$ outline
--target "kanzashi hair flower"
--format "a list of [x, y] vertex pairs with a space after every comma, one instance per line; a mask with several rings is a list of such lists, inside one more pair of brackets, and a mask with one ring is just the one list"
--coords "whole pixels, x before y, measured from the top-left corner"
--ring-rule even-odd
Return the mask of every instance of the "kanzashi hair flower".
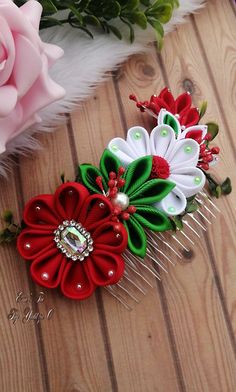
[[119, 224], [119, 230], [115, 229], [116, 223], [112, 221], [112, 206], [108, 199], [101, 195], [90, 195], [88, 191], [83, 185], [73, 182], [69, 182], [58, 187], [54, 195], [42, 195], [35, 197], [29, 201], [25, 208], [23, 217], [26, 227], [21, 233], [18, 238], [17, 246], [20, 253], [23, 258], [32, 262], [30, 270], [34, 281], [44, 287], [53, 288], [60, 286], [62, 293], [69, 298], [78, 299], [84, 299], [91, 295], [97, 286], [113, 285], [120, 280], [124, 271], [124, 261], [121, 254], [127, 247], [127, 234], [123, 225]]
[[[190, 138], [179, 138], [182, 136], [179, 122], [171, 114], [162, 109], [158, 118], [158, 126], [154, 128], [149, 137], [148, 131], [141, 127], [133, 127], [128, 132], [126, 141], [121, 138], [115, 138], [109, 143], [108, 147], [120, 160], [122, 164], [126, 166], [139, 157], [152, 155], [152, 163], [151, 178], [167, 179], [176, 185], [171, 192], [155, 204], [155, 207], [163, 210], [166, 214], [174, 216], [180, 214], [185, 210], [188, 198], [198, 193], [203, 187], [205, 183], [205, 177], [202, 171], [196, 167], [198, 163], [200, 150], [199, 144], [194, 140]], [[194, 126], [185, 131], [187, 132], [194, 131]]]
[[123, 222], [128, 234], [128, 246], [132, 253], [139, 256], [144, 257], [146, 253], [146, 237], [145, 228], [155, 231], [165, 231], [171, 228], [170, 222], [167, 216], [160, 209], [153, 207], [153, 204], [159, 202], [168, 195], [175, 186], [172, 182], [162, 179], [151, 179], [152, 164], [152, 160], [151, 156], [144, 157], [136, 160], [125, 170], [122, 166], [120, 161], [109, 151], [105, 150], [100, 161], [100, 170], [94, 166], [89, 164], [83, 164], [79, 166], [80, 173], [80, 177], [83, 183], [91, 192], [98, 193], [103, 193], [111, 202], [113, 206], [113, 220], [117, 222]]

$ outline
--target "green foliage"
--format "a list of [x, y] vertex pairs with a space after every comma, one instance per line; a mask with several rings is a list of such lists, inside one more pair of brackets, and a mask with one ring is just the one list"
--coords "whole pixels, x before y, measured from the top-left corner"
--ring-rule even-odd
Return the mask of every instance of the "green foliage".
[[226, 178], [223, 182], [224, 183], [219, 184], [216, 179], [212, 177], [209, 173], [204, 171], [208, 185], [209, 191], [211, 195], [216, 197], [217, 198], [218, 198], [223, 195], [227, 195], [231, 193], [232, 189], [231, 181], [229, 177]]
[[0, 244], [7, 243], [9, 243], [15, 240], [20, 233], [22, 229], [20, 226], [14, 223], [13, 215], [11, 211], [10, 210], [6, 210], [3, 214], [2, 216], [2, 220], [3, 220], [5, 224], [5, 229], [4, 227], [1, 231], [0, 229]]
[[[122, 39], [121, 31], [112, 23], [119, 19], [128, 26], [129, 31], [130, 41], [133, 42], [134, 38], [134, 26], [136, 25], [145, 30], [150, 24], [155, 31], [158, 44], [161, 48], [164, 34], [163, 25], [171, 19], [174, 8], [179, 6], [178, 0], [159, 0], [155, 1], [145, 0], [37, 0], [43, 5], [43, 12], [40, 27], [41, 29], [64, 24], [69, 23], [72, 27], [80, 29], [87, 33], [91, 38], [93, 36], [90, 30], [90, 26], [95, 26], [102, 29], [106, 33], [112, 32], [118, 39]], [[19, 7], [28, 0], [16, 0], [14, 1]], [[66, 17], [62, 18], [57, 11], [66, 11]]]

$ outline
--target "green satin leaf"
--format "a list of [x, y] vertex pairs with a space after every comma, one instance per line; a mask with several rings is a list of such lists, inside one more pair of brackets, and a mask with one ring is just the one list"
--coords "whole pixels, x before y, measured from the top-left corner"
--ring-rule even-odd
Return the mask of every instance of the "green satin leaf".
[[142, 205], [146, 205], [153, 204], [160, 201], [169, 194], [169, 193], [175, 186], [175, 184], [167, 180], [161, 179], [153, 179], [151, 180], [150, 180], [145, 183], [131, 195], [129, 200], [131, 204], [135, 206]]
[[146, 241], [147, 243], [146, 235], [142, 227], [138, 221], [133, 217], [131, 216], [129, 220], [123, 222], [128, 234], [128, 247], [131, 252], [137, 256], [144, 258], [146, 254]]
[[[83, 164], [79, 166], [79, 178], [80, 176], [82, 182], [89, 190], [90, 191], [94, 193], [102, 193], [100, 189], [97, 185], [96, 182], [96, 178], [99, 176], [103, 177], [102, 176], [102, 174], [98, 168], [90, 164]], [[106, 189], [106, 185], [104, 179], [103, 180], [103, 184], [105, 191]]]
[[105, 179], [107, 183], [109, 179], [109, 173], [113, 171], [113, 173], [114, 171], [117, 175], [119, 167], [123, 166], [122, 165], [119, 159], [111, 152], [107, 149], [105, 149], [101, 158], [100, 163], [100, 169]]
[[141, 225], [151, 230], [160, 232], [170, 230], [172, 227], [169, 219], [167, 215], [161, 211], [153, 207], [142, 206], [138, 206], [136, 212], [133, 216]]
[[176, 137], [178, 136], [179, 132], [179, 124], [175, 117], [175, 116], [172, 115], [168, 113], [169, 114], [165, 114], [163, 119], [163, 123], [170, 126], [174, 131], [176, 135]]
[[124, 187], [123, 192], [130, 196], [148, 180], [150, 176], [152, 168], [152, 157], [150, 156], [146, 156], [138, 159], [134, 161], [129, 165], [124, 177], [126, 182]]

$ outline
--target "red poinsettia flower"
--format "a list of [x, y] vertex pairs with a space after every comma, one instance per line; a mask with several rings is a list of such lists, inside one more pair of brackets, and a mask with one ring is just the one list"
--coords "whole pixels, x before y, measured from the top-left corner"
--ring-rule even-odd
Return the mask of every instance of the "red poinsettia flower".
[[71, 181], [60, 186], [53, 195], [42, 195], [35, 197], [29, 201], [25, 208], [23, 218], [26, 225], [18, 238], [17, 247], [22, 257], [26, 260], [32, 261], [30, 270], [33, 280], [40, 285], [49, 288], [55, 288], [60, 286], [62, 293], [67, 297], [74, 299], [84, 299], [90, 296], [97, 286], [105, 286], [117, 283], [123, 275], [124, 269], [124, 261], [121, 254], [127, 247], [127, 232], [121, 223], [117, 228], [117, 223], [112, 221], [112, 207], [108, 199], [102, 195], [90, 195], [87, 189], [82, 185]]
[[188, 127], [198, 124], [200, 117], [198, 109], [196, 107], [192, 107], [192, 100], [191, 95], [187, 92], [182, 94], [175, 99], [171, 93], [168, 88], [164, 88], [158, 96], [154, 95], [151, 96], [150, 101], [138, 101], [134, 95], [130, 95], [130, 99], [135, 101], [138, 108], [142, 111], [150, 110], [154, 115], [158, 115], [161, 109], [165, 109], [176, 116], [181, 125], [181, 126]]

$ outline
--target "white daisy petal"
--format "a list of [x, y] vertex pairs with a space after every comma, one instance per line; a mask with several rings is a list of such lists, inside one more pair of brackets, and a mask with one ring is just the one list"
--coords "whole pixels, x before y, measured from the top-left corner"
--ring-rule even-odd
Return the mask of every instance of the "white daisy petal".
[[165, 158], [166, 158], [173, 147], [175, 142], [175, 134], [173, 130], [170, 126], [166, 125], [159, 125], [153, 129], [150, 136], [150, 140], [151, 154]]
[[139, 156], [133, 151], [129, 145], [124, 139], [120, 138], [113, 138], [108, 145], [108, 149], [115, 155], [116, 155], [119, 160], [120, 158], [121, 163], [125, 166], [128, 166], [132, 161], [137, 160]]
[[186, 197], [190, 197], [196, 194], [200, 191], [201, 191], [205, 184], [205, 176], [201, 170], [197, 168], [193, 167], [182, 168], [177, 170], [176, 169], [174, 173], [170, 175], [169, 180], [175, 183], [177, 187], [181, 190]]
[[135, 126], [135, 127], [130, 128], [127, 135], [127, 142], [132, 150], [136, 153], [138, 157], [146, 156], [151, 154], [150, 149], [149, 135], [145, 128], [139, 126]]
[[168, 216], [175, 216], [180, 214], [185, 210], [187, 202], [186, 198], [180, 189], [176, 186], [161, 202], [157, 203], [153, 206], [160, 209], [165, 212]]
[[180, 134], [179, 135], [179, 139], [183, 139], [186, 138], [186, 134], [188, 139], [188, 133], [196, 131], [201, 131], [202, 133], [202, 138], [204, 138], [206, 136], [208, 128], [206, 125], [197, 125], [195, 126], [194, 126], [187, 128]]
[[180, 140], [176, 141], [175, 145], [171, 152], [168, 156], [168, 161], [170, 165], [171, 173], [176, 169], [184, 167], [192, 167], [196, 166], [199, 158], [199, 153], [200, 149], [199, 145], [195, 140], [191, 139], [182, 139], [184, 140]]
[[173, 130], [174, 130], [176, 138], [181, 134], [181, 127], [179, 122], [177, 118], [171, 113], [164, 109], [161, 109], [158, 116], [158, 125], [170, 125]]

